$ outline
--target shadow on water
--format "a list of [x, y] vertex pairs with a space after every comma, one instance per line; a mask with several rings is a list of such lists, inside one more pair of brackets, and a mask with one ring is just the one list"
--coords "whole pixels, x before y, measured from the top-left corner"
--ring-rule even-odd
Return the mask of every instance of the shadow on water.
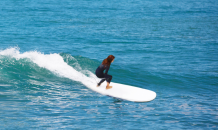
[[113, 98], [113, 103], [119, 103], [124, 101], [124, 100], [116, 98]]

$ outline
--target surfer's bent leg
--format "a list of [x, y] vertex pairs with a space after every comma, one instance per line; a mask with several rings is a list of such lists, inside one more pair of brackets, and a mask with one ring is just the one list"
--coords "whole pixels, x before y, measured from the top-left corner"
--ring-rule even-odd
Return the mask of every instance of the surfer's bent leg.
[[100, 86], [102, 82], [103, 83], [106, 79], [105, 78], [101, 80], [98, 84], [98, 86]]
[[109, 84], [111, 82], [112, 78], [112, 76], [110, 75], [105, 75], [106, 80]]
[[112, 76], [111, 75], [107, 75], [105, 76], [107, 83], [106, 89], [109, 89], [113, 87], [108, 85], [110, 84], [110, 83], [112, 79]]
[[105, 80], [105, 75], [102, 73], [98, 71], [98, 68], [96, 71], [96, 76], [99, 78], [103, 78], [97, 85], [97, 87], [101, 85], [101, 83], [103, 83], [106, 79]]
[[110, 75], [105, 75], [103, 79], [98, 83], [98, 86], [102, 85], [100, 84], [102, 83], [106, 80], [109, 84], [110, 83], [112, 79], [112, 76]]

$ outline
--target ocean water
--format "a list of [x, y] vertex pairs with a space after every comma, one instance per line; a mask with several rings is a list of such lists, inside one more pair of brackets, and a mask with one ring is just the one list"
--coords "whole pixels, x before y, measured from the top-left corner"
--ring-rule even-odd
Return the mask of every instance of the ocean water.
[[[0, 129], [19, 129], [23, 130], [36, 129], [111, 129], [115, 130], [138, 129], [158, 130], [167, 129], [171, 130], [188, 129], [198, 130], [213, 129], [218, 129], [218, 11], [218, 0], [185, 0], [181, 1], [169, 0], [115, 0], [110, 1], [86, 0], [1, 0], [0, 5]], [[116, 99], [96, 93], [86, 87], [86, 83], [93, 79], [95, 70], [102, 60], [111, 54], [116, 57], [108, 73], [113, 75], [112, 82], [130, 85], [151, 90], [157, 93], [156, 99], [146, 103], [138, 103]]]

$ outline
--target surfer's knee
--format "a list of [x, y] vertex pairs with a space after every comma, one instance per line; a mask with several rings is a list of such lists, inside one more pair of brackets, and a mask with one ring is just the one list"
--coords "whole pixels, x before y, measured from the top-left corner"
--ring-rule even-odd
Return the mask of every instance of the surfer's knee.
[[109, 79], [112, 79], [112, 76], [111, 75], [107, 75], [108, 80]]

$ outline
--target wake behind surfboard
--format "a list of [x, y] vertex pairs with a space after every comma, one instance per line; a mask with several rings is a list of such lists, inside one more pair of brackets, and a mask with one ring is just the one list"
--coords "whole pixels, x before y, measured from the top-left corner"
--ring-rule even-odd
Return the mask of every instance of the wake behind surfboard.
[[156, 97], [156, 93], [150, 90], [140, 88], [128, 85], [127, 85], [116, 83], [111, 82], [110, 85], [113, 86], [111, 89], [106, 89], [106, 82], [105, 82], [100, 85], [102, 86], [96, 87], [96, 85], [98, 84], [94, 83], [86, 86], [96, 92], [100, 93], [101, 94], [116, 98], [130, 101], [137, 102], [148, 102], [154, 100]]

